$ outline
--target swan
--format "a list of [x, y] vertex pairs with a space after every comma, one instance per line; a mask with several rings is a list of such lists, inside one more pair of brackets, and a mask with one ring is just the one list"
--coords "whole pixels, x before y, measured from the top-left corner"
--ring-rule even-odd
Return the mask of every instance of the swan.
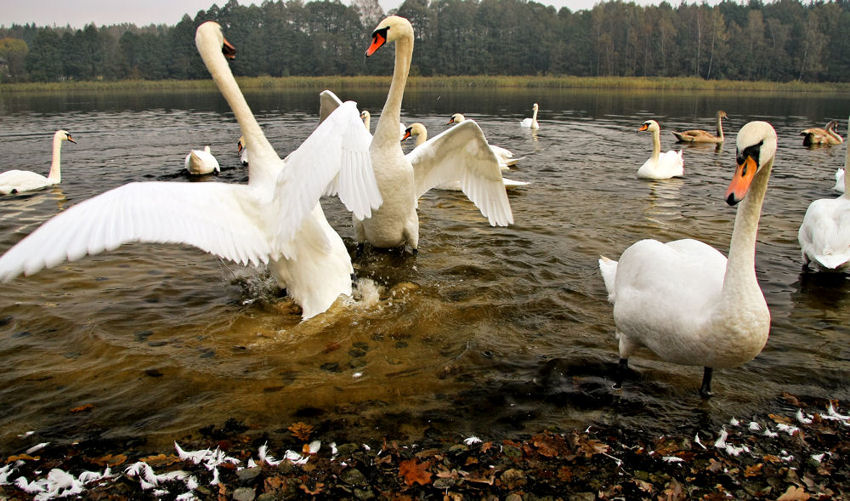
[[[493, 145], [489, 145], [490, 148], [496, 156], [502, 170], [507, 170], [512, 166], [516, 165], [520, 159], [514, 158], [514, 155], [511, 151], [501, 147]], [[450, 118], [448, 124], [456, 124], [466, 120], [464, 115], [460, 113], [455, 113]]]
[[681, 150], [677, 151], [671, 150], [661, 154], [660, 135], [660, 128], [658, 124], [655, 120], [648, 120], [641, 125], [638, 131], [651, 131], [653, 139], [653, 151], [652, 155], [640, 168], [637, 172], [637, 178], [654, 179], [667, 179], [673, 177], [683, 177], [683, 155]]
[[219, 174], [220, 170], [218, 161], [212, 154], [209, 146], [205, 146], [203, 150], [191, 150], [185, 158], [184, 164], [187, 171], [193, 175], [206, 175], [214, 172]]
[[376, 247], [389, 248], [409, 245], [415, 253], [418, 247], [419, 225], [417, 211], [418, 199], [431, 188], [447, 181], [460, 179], [465, 193], [488, 219], [491, 225], [507, 226], [513, 219], [497, 161], [477, 124], [467, 121], [442, 133], [434, 138], [433, 156], [420, 155], [414, 150], [410, 159], [404, 155], [399, 138], [400, 112], [404, 89], [410, 67], [414, 42], [413, 28], [408, 20], [398, 16], [389, 16], [380, 22], [372, 34], [372, 42], [366, 53], [368, 57], [388, 42], [396, 42], [394, 70], [390, 89], [370, 146], [372, 165], [385, 203], [368, 218], [354, 221], [356, 238], [359, 243], [369, 242]]
[[709, 398], [713, 369], [735, 367], [751, 360], [760, 353], [767, 341], [770, 327], [770, 313], [755, 274], [755, 249], [758, 221], [777, 147], [777, 136], [770, 123], [755, 121], [743, 126], [737, 136], [737, 169], [724, 198], [730, 206], [742, 201], [737, 211], [727, 258], [710, 246], [697, 240], [687, 239], [664, 243], [649, 239], [638, 241], [623, 252], [618, 263], [602, 256], [598, 263], [612, 305], [619, 343], [620, 379], [626, 370], [629, 356], [640, 346], [648, 347], [663, 360], [679, 364], [704, 366], [704, 373], [700, 393]]
[[526, 118], [522, 120], [520, 124], [522, 127], [529, 128], [534, 130], [539, 129], [539, 125], [537, 120], [538, 108], [538, 103], [534, 103], [532, 108], [533, 114], [531, 118]]
[[59, 130], [54, 133], [53, 140], [53, 146], [51, 167], [47, 177], [41, 175], [30, 171], [16, 170], [12, 170], [0, 173], [0, 195], [12, 194], [22, 192], [35, 190], [61, 183], [60, 159], [61, 147], [63, 141], [68, 141], [76, 144], [70, 133], [64, 130]]
[[240, 161], [243, 166], [248, 166], [248, 151], [245, 145], [244, 136], [240, 136], [240, 137], [237, 143], [237, 151], [240, 156]]
[[838, 168], [835, 173], [835, 178], [836, 182], [832, 190], [842, 193], [846, 193], [845, 182], [845, 168]]
[[[426, 127], [421, 123], [417, 122], [406, 128], [405, 134], [402, 138], [402, 142], [410, 137], [415, 137], [415, 145], [416, 149], [422, 147], [429, 148], [433, 147], [428, 144], [428, 135]], [[461, 182], [458, 180], [441, 183], [433, 188], [435, 189], [457, 191], [462, 191]], [[518, 187], [530, 184], [526, 182], [512, 180], [504, 177], [502, 179], [505, 188], [511, 188]], [[429, 156], [432, 154], [424, 151], [412, 156], [412, 152], [405, 156], [410, 160], [415, 159], [420, 155], [425, 156]], [[495, 147], [491, 146], [491, 149]]]
[[303, 320], [325, 311], [342, 294], [350, 294], [352, 266], [345, 244], [327, 222], [318, 201], [321, 194], [337, 192], [345, 205], [359, 217], [367, 217], [380, 203], [380, 195], [369, 166], [368, 137], [363, 128], [354, 103], [345, 103], [313, 132], [299, 148], [282, 161], [267, 140], [240, 91], [225, 57], [233, 57], [234, 47], [227, 42], [218, 23], [206, 22], [196, 29], [196, 45], [209, 72], [234, 113], [249, 150], [249, 184], [155, 182], [131, 183], [86, 200], [54, 217], [0, 257], [0, 280], [7, 281], [22, 273], [29, 275], [67, 260], [71, 261], [131, 242], [178, 243], [192, 245], [220, 257], [244, 264], [266, 263], [272, 275], [302, 309]]
[[836, 131], [839, 124], [838, 120], [831, 120], [826, 124], [825, 128], [812, 128], [806, 129], [800, 132], [800, 135], [804, 136], [803, 143], [804, 146], [822, 145], [834, 145], [843, 143], [845, 141]]
[[[847, 185], [850, 180], [844, 176], [844, 194], [834, 199], [821, 199], [813, 201], [808, 207], [798, 232], [798, 238], [805, 267], [812, 266], [816, 268], [825, 270], [850, 271], [850, 190]], [[845, 170], [850, 164], [850, 148], [848, 148], [845, 159]]]
[[724, 137], [722, 125], [722, 119], [727, 117], [726, 111], [717, 111], [716, 118], [716, 136], [704, 130], [698, 129], [685, 130], [681, 132], [673, 131], [672, 134], [677, 138], [678, 142], [705, 143], [721, 143], [724, 141]]

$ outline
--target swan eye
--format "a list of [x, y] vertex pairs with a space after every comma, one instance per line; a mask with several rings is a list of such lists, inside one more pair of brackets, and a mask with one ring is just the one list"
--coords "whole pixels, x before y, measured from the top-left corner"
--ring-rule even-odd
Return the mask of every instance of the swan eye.
[[[748, 157], [752, 157], [756, 164], [759, 165], [760, 149], [764, 142], [763, 140], [758, 143], [754, 145], [748, 147], [743, 150], [743, 152], [739, 152], [736, 158], [738, 165], [743, 165]], [[745, 175], [746, 171], [746, 167], [743, 172]]]

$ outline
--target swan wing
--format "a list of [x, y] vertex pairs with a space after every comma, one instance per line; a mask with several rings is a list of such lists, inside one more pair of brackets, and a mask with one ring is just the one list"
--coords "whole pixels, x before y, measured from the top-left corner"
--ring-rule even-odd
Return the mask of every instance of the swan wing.
[[262, 222], [264, 216], [250, 187], [220, 183], [145, 182], [127, 184], [82, 202], [52, 218], [0, 257], [0, 280], [7, 281], [22, 273], [29, 275], [62, 263], [116, 248], [125, 243], [136, 242], [188, 244], [223, 258], [245, 264], [266, 263], [272, 252]]
[[18, 170], [10, 170], [0, 174], [0, 194], [8, 194], [17, 191], [26, 191], [42, 187], [51, 184], [45, 176], [30, 171]]
[[337, 195], [349, 211], [360, 219], [369, 218], [372, 209], [380, 207], [382, 200], [372, 168], [369, 153], [371, 137], [362, 125], [354, 102], [345, 102], [327, 117], [299, 147], [287, 157], [284, 168], [280, 172], [276, 181], [277, 214], [279, 223], [278, 230], [278, 243], [289, 241], [294, 237], [305, 216], [311, 212], [322, 195]]
[[798, 233], [798, 240], [803, 254], [825, 268], [834, 269], [839, 267], [850, 260], [850, 200], [842, 196], [835, 199], [823, 199], [812, 202], [806, 212]]
[[498, 160], [490, 148], [483, 133], [477, 123], [471, 120], [466, 120], [436, 136], [416, 148], [407, 156], [413, 166], [415, 178], [416, 198], [420, 197], [430, 189], [447, 182], [459, 180], [463, 191], [489, 221], [491, 225], [506, 226], [513, 223], [512, 213], [503, 182]]
[[336, 109], [343, 104], [343, 103], [336, 94], [329, 90], [323, 90], [320, 94], [320, 118], [319, 123], [321, 123]]

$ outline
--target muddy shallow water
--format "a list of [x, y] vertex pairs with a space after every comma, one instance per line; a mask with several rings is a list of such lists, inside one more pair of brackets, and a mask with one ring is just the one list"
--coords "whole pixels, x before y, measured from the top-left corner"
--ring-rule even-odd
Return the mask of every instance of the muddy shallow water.
[[[802, 273], [796, 234], [807, 205], [816, 198], [833, 197], [834, 171], [843, 165], [845, 147], [804, 149], [798, 131], [837, 118], [850, 114], [850, 99], [820, 95], [625, 93], [605, 91], [408, 92], [402, 122], [422, 121], [433, 135], [443, 130], [452, 112], [477, 120], [490, 141], [524, 158], [507, 177], [532, 183], [509, 193], [516, 224], [494, 229], [460, 193], [431, 191], [420, 202], [420, 253], [415, 256], [369, 250], [355, 260], [359, 295], [304, 323], [263, 270], [235, 265], [189, 247], [134, 244], [0, 285], [0, 442], [9, 452], [21, 445], [18, 435], [31, 430], [60, 442], [94, 433], [107, 437], [136, 437], [163, 444], [200, 427], [234, 417], [259, 430], [277, 430], [301, 420], [356, 438], [415, 437], [431, 432], [508, 436], [548, 427], [578, 426], [594, 421], [662, 431], [692, 421], [718, 422], [762, 410], [784, 392], [828, 398], [850, 399], [847, 382], [850, 365], [850, 284], [845, 277]], [[638, 238], [698, 238], [726, 252], [735, 211], [722, 200], [734, 166], [734, 132], [753, 118], [772, 122], [781, 141], [762, 217], [757, 250], [757, 274], [772, 312], [772, 330], [766, 348], [752, 363], [714, 374], [714, 398], [704, 403], [696, 394], [703, 370], [660, 362], [648, 351], [630, 360], [638, 376], [620, 391], [610, 389], [617, 357], [612, 314], [595, 261], [601, 253], [614, 258]], [[210, 144], [223, 173], [198, 181], [244, 183], [248, 177], [235, 150], [240, 131], [217, 93], [144, 94], [79, 94], [39, 96], [0, 95], [0, 169], [25, 168], [47, 174], [51, 132], [67, 128], [79, 142], [62, 146], [63, 184], [51, 189], [0, 198], [0, 251], [4, 251], [53, 215], [103, 191], [137, 180], [192, 181], [180, 173], [187, 150]], [[256, 92], [246, 95], [266, 133], [282, 155], [291, 151], [308, 135], [316, 120], [316, 92]], [[652, 138], [636, 129], [648, 117], [662, 122], [662, 149], [684, 149], [686, 178], [653, 182], [638, 180], [633, 175], [650, 153]], [[674, 145], [670, 130], [696, 126], [712, 130], [716, 108], [728, 111], [727, 140], [723, 147]], [[349, 216], [336, 200], [322, 202], [329, 220], [354, 250]], [[372, 111], [374, 128], [386, 89], [337, 93]], [[541, 129], [535, 134], [518, 126], [534, 101], [539, 101]]]

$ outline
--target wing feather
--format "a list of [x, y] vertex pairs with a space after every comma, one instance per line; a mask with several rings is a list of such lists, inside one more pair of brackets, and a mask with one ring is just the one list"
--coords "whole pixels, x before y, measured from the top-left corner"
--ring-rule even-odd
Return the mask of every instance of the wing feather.
[[466, 120], [430, 139], [409, 153], [408, 157], [414, 169], [417, 199], [432, 188], [445, 183], [460, 180], [462, 190], [477, 207], [493, 226], [506, 226], [513, 223], [512, 213], [503, 181], [498, 161], [479, 126], [472, 120]]
[[0, 280], [7, 281], [22, 273], [29, 275], [44, 268], [116, 248], [129, 242], [176, 243], [191, 245], [223, 258], [245, 264], [266, 263], [273, 253], [253, 189], [247, 186], [218, 183], [193, 183], [147, 182], [127, 184], [82, 202], [52, 218], [0, 257]]

